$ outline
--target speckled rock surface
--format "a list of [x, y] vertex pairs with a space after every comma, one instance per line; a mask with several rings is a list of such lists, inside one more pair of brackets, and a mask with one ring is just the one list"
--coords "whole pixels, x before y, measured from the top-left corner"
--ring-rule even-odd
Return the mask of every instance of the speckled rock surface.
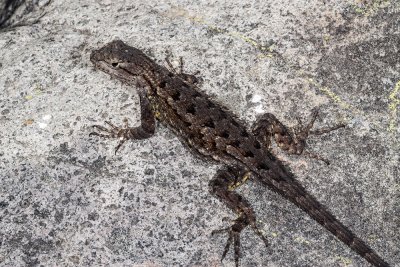
[[[348, 127], [326, 135], [309, 139], [309, 149], [331, 160], [331, 166], [303, 157], [290, 156], [273, 149], [287, 164], [299, 180], [346, 225], [365, 240], [393, 266], [400, 266], [399, 136], [400, 72], [400, 6], [398, 1], [299, 1], [261, 1], [249, 5], [236, 0], [225, 4], [205, 1], [150, 1], [54, 1], [37, 12], [37, 17], [45, 13], [38, 23], [0, 32], [0, 266], [234, 266], [232, 251], [221, 264], [220, 258], [227, 237], [223, 235], [211, 236], [211, 230], [225, 227], [236, 216], [208, 193], [208, 182], [220, 166], [193, 156], [168, 129], [160, 125], [154, 137], [143, 141], [127, 143], [116, 156], [113, 152], [117, 141], [89, 138], [90, 126], [109, 119], [120, 125], [126, 116], [132, 125], [139, 124], [139, 103], [135, 90], [93, 69], [89, 60], [91, 50], [117, 38], [143, 50], [160, 63], [167, 55], [184, 58], [186, 71], [192, 73], [199, 70], [203, 79], [203, 90], [232, 110], [250, 126], [259, 113], [272, 112], [288, 125], [295, 125], [297, 115], [305, 119], [313, 107], [320, 106], [321, 114], [317, 127], [346, 122]], [[293, 205], [267, 189], [250, 182], [238, 189], [254, 205], [261, 227], [271, 243], [267, 249], [250, 229], [242, 232], [242, 266], [369, 266], [366, 262]]]

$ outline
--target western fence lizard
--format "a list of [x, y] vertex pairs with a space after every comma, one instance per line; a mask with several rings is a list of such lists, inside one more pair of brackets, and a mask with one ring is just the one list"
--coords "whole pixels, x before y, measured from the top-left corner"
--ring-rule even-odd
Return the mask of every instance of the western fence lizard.
[[169, 127], [193, 150], [207, 158], [223, 163], [226, 167], [220, 170], [210, 182], [210, 191], [238, 215], [232, 226], [221, 230], [213, 231], [213, 233], [228, 232], [228, 239], [222, 255], [223, 260], [233, 242], [236, 267], [239, 265], [240, 251], [240, 233], [246, 226], [251, 226], [255, 233], [267, 244], [267, 240], [257, 226], [255, 213], [247, 200], [233, 190], [247, 179], [252, 179], [280, 194], [298, 206], [329, 231], [374, 266], [390, 266], [381, 257], [340, 222], [310, 194], [304, 188], [274, 155], [268, 149], [273, 137], [279, 147], [291, 154], [299, 154], [306, 153], [311, 157], [327, 161], [320, 157], [304, 150], [306, 137], [311, 134], [319, 135], [344, 126], [344, 125], [316, 130], [311, 130], [318, 111], [313, 112], [309, 123], [292, 133], [271, 114], [267, 113], [257, 119], [254, 127], [250, 131], [227, 109], [214, 102], [204, 93], [198, 90], [197, 79], [194, 75], [182, 73], [182, 66], [179, 72], [167, 61], [168, 67], [159, 65], [139, 50], [116, 40], [91, 53], [90, 59], [95, 67], [130, 85], [136, 86], [140, 98], [141, 110], [141, 126], [131, 128], [126, 121], [125, 127], [118, 127], [107, 121], [108, 127], [93, 125], [98, 130], [89, 134], [107, 138], [120, 138], [115, 153], [124, 142], [131, 139], [145, 139], [154, 135], [156, 119]]

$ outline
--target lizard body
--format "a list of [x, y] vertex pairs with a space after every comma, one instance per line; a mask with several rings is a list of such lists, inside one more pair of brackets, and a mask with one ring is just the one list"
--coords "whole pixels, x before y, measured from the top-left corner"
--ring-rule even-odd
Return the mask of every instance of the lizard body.
[[233, 243], [236, 267], [239, 265], [240, 251], [240, 233], [246, 226], [251, 226], [257, 235], [267, 244], [267, 240], [257, 227], [255, 214], [248, 201], [233, 190], [246, 179], [250, 178], [257, 181], [283, 196], [298, 206], [329, 231], [374, 266], [386, 267], [390, 265], [339, 221], [311, 195], [305, 189], [273, 154], [269, 151], [270, 139], [274, 138], [278, 146], [292, 154], [308, 153], [308, 156], [327, 161], [317, 155], [304, 151], [305, 141], [309, 134], [322, 134], [343, 127], [344, 125], [316, 130], [311, 130], [318, 112], [313, 112], [311, 122], [297, 131], [294, 136], [271, 114], [265, 114], [258, 119], [250, 132], [234, 115], [225, 108], [214, 102], [205, 94], [198, 90], [195, 76], [176, 71], [168, 61], [169, 69], [156, 63], [142, 52], [118, 40], [110, 43], [98, 50], [93, 51], [90, 58], [95, 67], [126, 83], [137, 87], [141, 105], [141, 126], [120, 128], [108, 122], [109, 128], [98, 125], [94, 125], [99, 131], [90, 134], [108, 138], [119, 138], [120, 142], [116, 148], [116, 152], [126, 140], [148, 138], [154, 134], [156, 119], [170, 128], [193, 150], [206, 157], [226, 165], [226, 168], [220, 170], [210, 182], [210, 191], [238, 215], [232, 226], [215, 232], [228, 232], [229, 237], [222, 255], [222, 260]]

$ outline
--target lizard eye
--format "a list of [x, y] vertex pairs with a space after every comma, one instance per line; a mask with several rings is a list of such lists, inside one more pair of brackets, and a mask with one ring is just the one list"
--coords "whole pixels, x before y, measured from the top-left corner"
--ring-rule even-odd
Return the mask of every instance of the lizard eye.
[[111, 63], [112, 67], [115, 67], [113, 68], [117, 67], [119, 63], [118, 62], [115, 62]]

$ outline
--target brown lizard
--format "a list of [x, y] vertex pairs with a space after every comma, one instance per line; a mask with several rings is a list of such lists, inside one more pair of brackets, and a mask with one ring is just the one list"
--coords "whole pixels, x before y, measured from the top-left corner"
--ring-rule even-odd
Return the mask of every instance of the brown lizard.
[[[120, 138], [115, 153], [124, 142], [131, 139], [145, 139], [154, 135], [156, 119], [170, 128], [181, 138], [182, 142], [205, 157], [226, 165], [224, 169], [219, 170], [209, 184], [211, 193], [217, 197], [238, 215], [232, 226], [221, 230], [213, 231], [213, 233], [228, 232], [228, 239], [222, 255], [223, 260], [233, 242], [235, 263], [239, 266], [240, 250], [240, 233], [246, 226], [251, 226], [255, 233], [267, 244], [267, 240], [257, 226], [255, 213], [246, 199], [233, 190], [249, 178], [262, 184], [283, 196], [298, 206], [329, 231], [374, 266], [390, 266], [379, 255], [340, 222], [307, 191], [269, 150], [272, 136], [280, 148], [291, 154], [303, 154], [306, 138], [311, 134], [319, 135], [345, 126], [341, 125], [330, 128], [311, 130], [318, 111], [313, 112], [309, 123], [292, 133], [273, 115], [268, 113], [260, 117], [250, 132], [228, 109], [214, 102], [204, 93], [198, 89], [196, 76], [182, 73], [182, 63], [180, 71], [175, 70], [167, 59], [169, 68], [159, 65], [139, 50], [116, 40], [91, 53], [90, 59], [94, 66], [127, 84], [136, 86], [140, 98], [141, 112], [141, 126], [131, 128], [126, 121], [124, 127], [118, 127], [106, 121], [108, 127], [93, 125], [99, 132], [95, 131], [89, 134], [107, 138]], [[317, 155], [308, 152], [308, 156], [327, 161]]]

